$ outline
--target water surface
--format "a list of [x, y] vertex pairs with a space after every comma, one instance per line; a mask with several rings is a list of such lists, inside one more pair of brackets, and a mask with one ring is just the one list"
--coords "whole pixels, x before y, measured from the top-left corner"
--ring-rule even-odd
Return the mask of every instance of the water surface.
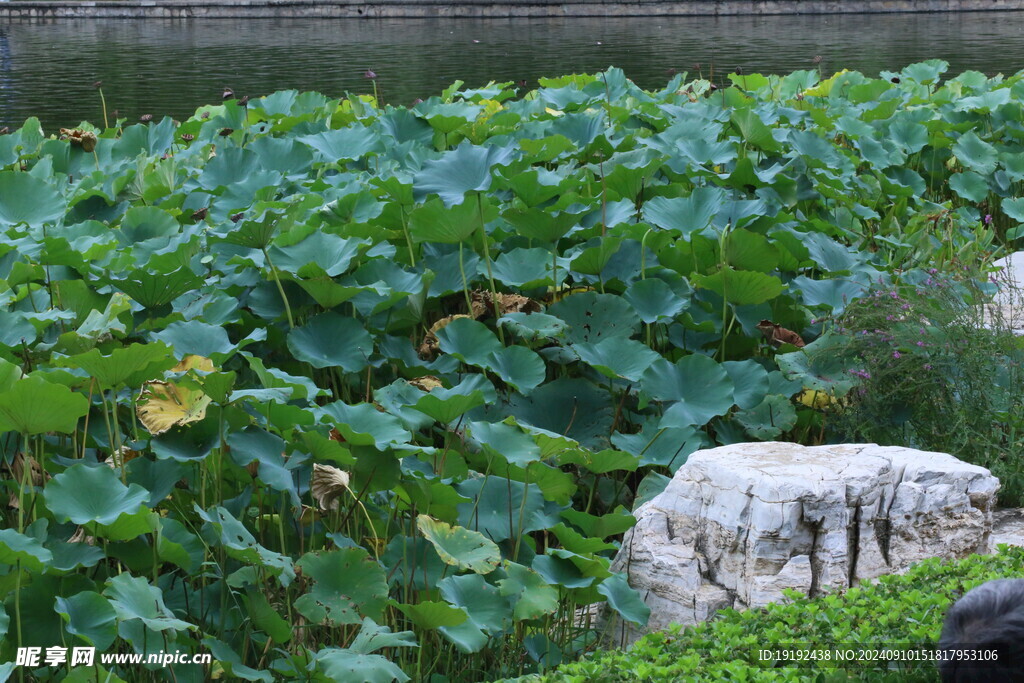
[[618, 66], [643, 87], [663, 86], [673, 69], [720, 78], [739, 67], [746, 72], [782, 73], [814, 67], [815, 55], [826, 75], [845, 67], [873, 75], [929, 58], [946, 58], [955, 74], [967, 69], [1008, 74], [1024, 68], [1024, 12], [967, 13], [764, 17], [653, 17], [478, 19], [348, 19], [0, 20], [0, 123], [17, 126], [28, 116], [39, 116], [47, 130], [101, 119], [99, 97], [92, 84], [101, 79], [109, 108], [134, 121], [142, 114], [186, 116], [201, 104], [218, 101], [225, 86], [252, 97], [283, 89], [317, 90], [334, 97], [348, 92], [373, 92], [363, 73], [372, 68], [386, 103], [403, 104], [435, 94], [459, 78], [472, 88], [493, 80], [525, 81], [534, 88], [537, 78]]

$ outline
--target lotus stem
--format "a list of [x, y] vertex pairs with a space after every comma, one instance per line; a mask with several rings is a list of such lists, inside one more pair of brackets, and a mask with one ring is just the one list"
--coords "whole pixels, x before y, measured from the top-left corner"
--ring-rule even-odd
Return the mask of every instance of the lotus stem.
[[[479, 227], [487, 271], [490, 289], [492, 296], [491, 304], [497, 313], [498, 297], [493, 276], [491, 260], [489, 252], [489, 245], [482, 210], [482, 202], [481, 195], [477, 192]], [[501, 325], [496, 325], [498, 336], [502, 346], [506, 345], [502, 327]]]
[[278, 290], [283, 302], [285, 309], [289, 325], [292, 330], [295, 326], [289, 302], [280, 280], [279, 274], [268, 253], [264, 245], [261, 249], [273, 275]]
[[107, 111], [104, 94], [103, 93], [102, 88], [97, 88], [101, 99], [102, 112], [103, 110], [104, 129], [106, 130], [109, 126]]
[[467, 306], [467, 314], [472, 314], [472, 303], [468, 288], [468, 284], [464, 267], [464, 261], [463, 256], [464, 244], [460, 240], [459, 245], [459, 267], [463, 285], [463, 290]]

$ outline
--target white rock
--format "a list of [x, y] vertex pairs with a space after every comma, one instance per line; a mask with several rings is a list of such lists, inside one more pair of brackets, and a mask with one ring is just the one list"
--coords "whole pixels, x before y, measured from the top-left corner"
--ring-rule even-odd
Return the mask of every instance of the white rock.
[[[954, 558], [988, 551], [997, 481], [985, 468], [964, 463], [947, 454], [873, 445], [837, 445], [810, 447], [778, 442], [736, 444], [693, 453], [663, 492], [634, 511], [638, 524], [627, 533], [611, 569], [628, 573], [629, 581], [652, 609], [649, 630], [665, 629], [670, 623], [693, 624], [709, 619], [719, 609], [757, 607], [784, 600], [783, 590], [789, 588], [811, 595], [905, 569], [910, 563], [932, 556]], [[621, 645], [633, 641], [642, 633], [625, 624], [616, 627]]]

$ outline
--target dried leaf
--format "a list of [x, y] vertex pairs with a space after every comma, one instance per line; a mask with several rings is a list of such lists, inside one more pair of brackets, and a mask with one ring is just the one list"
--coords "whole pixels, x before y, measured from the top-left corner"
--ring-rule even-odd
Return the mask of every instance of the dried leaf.
[[484, 290], [476, 290], [471, 293], [471, 313], [473, 318], [478, 319], [486, 315], [497, 317], [510, 313], [520, 312], [529, 313], [539, 312], [543, 309], [539, 303], [527, 297], [517, 294], [499, 293], [495, 296], [492, 292]]
[[310, 487], [311, 492], [321, 510], [336, 510], [338, 506], [337, 498], [348, 489], [350, 478], [348, 473], [329, 465], [314, 464]]
[[454, 320], [461, 318], [470, 318], [471, 316], [463, 314], [456, 314], [438, 320], [429, 330], [418, 350], [419, 358], [426, 360], [431, 360], [436, 357], [439, 350], [439, 345], [436, 333]]
[[805, 343], [800, 335], [773, 322], [765, 319], [758, 323], [757, 328], [761, 330], [767, 341], [773, 346], [778, 347], [785, 343], [791, 344], [799, 348], [805, 347]]
[[[206, 414], [206, 409], [212, 399], [201, 391], [189, 388], [179, 383], [171, 381], [152, 380], [144, 384], [139, 396], [137, 411], [138, 417], [145, 427], [154, 435], [159, 435], [172, 427], [202, 420]], [[182, 372], [193, 369], [211, 372], [215, 370], [212, 360], [201, 356], [191, 355], [186, 357], [173, 368], [172, 372]]]
[[428, 392], [433, 389], [443, 387], [443, 384], [439, 378], [431, 375], [426, 375], [421, 377], [416, 378], [409, 381], [409, 384], [423, 391]]

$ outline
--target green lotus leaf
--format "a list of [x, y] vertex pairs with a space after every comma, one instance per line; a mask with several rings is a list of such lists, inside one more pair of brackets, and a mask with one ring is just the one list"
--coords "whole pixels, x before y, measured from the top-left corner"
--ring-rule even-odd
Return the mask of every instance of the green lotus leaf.
[[611, 259], [619, 250], [622, 245], [622, 237], [605, 237], [603, 238], [595, 238], [586, 243], [570, 263], [572, 272], [596, 276], [601, 274]]
[[57, 596], [55, 610], [65, 622], [65, 627], [68, 632], [81, 638], [87, 643], [102, 651], [108, 649], [117, 637], [117, 613], [109, 600], [94, 591], [84, 591], [66, 598]]
[[1024, 223], [1024, 198], [1015, 197], [1003, 199], [1001, 205], [1002, 211], [1010, 218], [1020, 223]]
[[349, 127], [337, 129], [297, 138], [299, 142], [304, 143], [319, 153], [322, 159], [328, 163], [336, 163], [357, 160], [371, 153], [378, 152], [384, 147], [379, 133], [372, 129], [357, 125]]
[[447, 102], [433, 105], [425, 113], [424, 117], [433, 129], [443, 134], [450, 133], [476, 120], [480, 113], [484, 110], [481, 106], [464, 102]]
[[56, 476], [46, 484], [43, 494], [50, 512], [61, 521], [69, 520], [76, 524], [95, 522], [102, 524], [113, 524], [121, 514], [134, 514], [149, 498], [149, 492], [135, 483], [126, 487], [112, 468], [101, 466], [91, 466], [83, 464], [75, 464]]
[[779, 151], [780, 145], [773, 135], [772, 130], [763, 121], [753, 107], [734, 108], [730, 120], [736, 127], [744, 141], [755, 147], [771, 152]]
[[689, 301], [672, 290], [666, 282], [656, 278], [649, 278], [635, 282], [629, 286], [623, 296], [633, 307], [643, 322], [648, 324], [667, 320], [673, 318], [689, 306]]
[[723, 361], [722, 366], [729, 375], [734, 387], [734, 402], [740, 408], [746, 410], [757, 406], [767, 395], [770, 387], [768, 373], [762, 365], [751, 359], [741, 361]]
[[20, 347], [24, 345], [33, 345], [38, 337], [38, 332], [24, 313], [18, 312], [0, 311], [0, 345], [11, 349]]
[[572, 464], [581, 466], [594, 473], [601, 474], [613, 471], [635, 471], [640, 463], [638, 457], [626, 452], [610, 449], [594, 452], [583, 449], [576, 451], [568, 451], [558, 456], [558, 465]]
[[857, 299], [864, 297], [868, 292], [868, 286], [846, 279], [834, 279], [814, 280], [804, 276], [800, 276], [790, 281], [790, 287], [801, 292], [804, 305], [810, 307], [826, 306], [832, 309], [834, 316], [842, 313], [850, 303]]
[[274, 265], [278, 270], [305, 277], [312, 277], [323, 275], [334, 277], [345, 273], [361, 250], [368, 246], [368, 241], [356, 239], [347, 239], [324, 232], [314, 232], [302, 240], [286, 247], [273, 246], [267, 251]]
[[598, 516], [574, 509], [567, 509], [560, 512], [561, 517], [567, 520], [580, 529], [588, 536], [602, 539], [621, 534], [634, 526], [636, 522], [636, 518], [620, 505], [612, 512], [604, 515]]
[[136, 387], [147, 381], [161, 376], [164, 371], [174, 367], [176, 361], [169, 347], [160, 340], [154, 343], [142, 344], [135, 343], [128, 346], [114, 349], [107, 355], [102, 355], [99, 349], [95, 348], [83, 354], [57, 359], [54, 364], [60, 367], [80, 368], [96, 379], [99, 389], [108, 389], [126, 386]]
[[[614, 417], [614, 407], [608, 393], [589, 381], [579, 378], [561, 377], [539, 387], [528, 396], [514, 395], [510, 398], [509, 412], [526, 429], [539, 428], [550, 436], [538, 436], [538, 442], [545, 439], [552, 444], [555, 452], [580, 445], [597, 451], [608, 446], [608, 437]], [[545, 452], [543, 457], [550, 457], [553, 453]]]
[[375, 654], [360, 654], [344, 649], [329, 647], [316, 652], [315, 659], [318, 669], [331, 681], [360, 681], [364, 683], [404, 683], [410, 679], [399, 666], [384, 656]]
[[371, 404], [348, 405], [342, 402], [334, 402], [318, 410], [318, 414], [321, 422], [326, 415], [330, 423], [334, 425], [348, 443], [360, 446], [372, 445], [382, 449], [390, 445], [407, 443], [412, 435], [402, 427], [400, 422], [396, 417], [379, 411]]
[[770, 273], [778, 267], [779, 257], [776, 247], [770, 243], [766, 237], [761, 234], [745, 229], [735, 229], [728, 233], [725, 243], [725, 254], [729, 265], [740, 270], [749, 270], [764, 273]]
[[554, 338], [561, 336], [568, 327], [567, 323], [551, 315], [540, 313], [507, 313], [498, 320], [497, 324], [503, 326], [517, 335], [525, 339]]
[[286, 643], [291, 639], [292, 627], [272, 606], [262, 592], [255, 590], [249, 590], [245, 596], [245, 602], [248, 617], [252, 622], [254, 626], [268, 635], [277, 643]]
[[161, 517], [159, 521], [160, 531], [158, 538], [157, 551], [159, 558], [163, 561], [170, 562], [180, 567], [186, 572], [192, 572], [203, 563], [205, 547], [201, 538], [188, 530], [183, 524], [171, 518]]
[[10, 565], [20, 564], [31, 572], [41, 572], [53, 561], [53, 554], [36, 539], [21, 533], [13, 529], [0, 529], [0, 563]]
[[311, 590], [294, 601], [294, 608], [312, 623], [334, 626], [349, 624], [360, 624], [363, 616], [381, 620], [388, 592], [386, 577], [383, 569], [363, 548], [345, 548], [331, 551], [306, 553], [297, 563], [304, 577], [313, 582]]
[[[283, 587], [287, 587], [296, 578], [292, 559], [285, 555], [272, 551], [257, 543], [251, 532], [224, 507], [216, 506], [206, 511], [193, 502], [193, 509], [199, 517], [209, 525], [203, 532], [204, 538], [213, 538], [210, 544], [219, 543], [230, 557], [249, 564], [261, 566], [268, 573], [277, 577]], [[213, 533], [207, 536], [207, 528]]]
[[[421, 514], [417, 518], [417, 527], [424, 536], [434, 547], [441, 559], [447, 564], [462, 569], [467, 569], [478, 574], [487, 574], [494, 570], [501, 561], [501, 554], [495, 543], [479, 532], [437, 521]], [[440, 625], [453, 626], [458, 624], [453, 623]]]
[[161, 589], [150, 584], [145, 578], [133, 576], [126, 572], [107, 579], [107, 586], [103, 592], [117, 616], [121, 621], [139, 620], [149, 629], [159, 632], [170, 630], [175, 631], [196, 630], [197, 626], [175, 618], [173, 613], [165, 604]]
[[[468, 379], [451, 389], [437, 388], [422, 396], [414, 403], [412, 407], [443, 424], [450, 424], [466, 412], [484, 404], [486, 399], [479, 382]], [[486, 378], [477, 375], [483, 382], [487, 382]]]
[[447, 205], [439, 199], [431, 199], [411, 212], [409, 216], [409, 231], [413, 239], [418, 242], [435, 242], [452, 244], [469, 241], [481, 226], [481, 208], [484, 222], [488, 222], [496, 216], [496, 210], [489, 199], [481, 198], [479, 206], [477, 201], [467, 201], [453, 206]]
[[787, 397], [776, 394], [766, 396], [763, 401], [753, 408], [736, 412], [735, 419], [754, 437], [763, 440], [774, 439], [784, 432], [791, 430], [796, 424], [797, 418], [796, 410], [792, 403]]
[[58, 190], [51, 184], [30, 174], [12, 171], [2, 171], [0, 175], [0, 226], [9, 226], [24, 223], [30, 226], [35, 226], [60, 219], [66, 211], [66, 202]]
[[561, 211], [554, 213], [544, 209], [534, 207], [532, 208], [510, 208], [502, 211], [502, 217], [512, 225], [520, 235], [546, 243], [555, 243], [580, 224], [582, 214], [565, 211]]
[[52, 431], [70, 433], [75, 431], [78, 420], [87, 414], [90, 402], [84, 395], [76, 393], [61, 385], [48, 382], [37, 376], [28, 376], [13, 383], [10, 389], [0, 393], [0, 432], [13, 431], [25, 434], [40, 434]]
[[[437, 194], [447, 207], [463, 203], [467, 192], [489, 190], [492, 180], [491, 169], [497, 165], [507, 165], [511, 160], [513, 151], [511, 147], [483, 146], [474, 146], [465, 141], [455, 149], [443, 154], [440, 159], [426, 161], [414, 178], [414, 196], [420, 201], [432, 194]], [[474, 200], [465, 203], [476, 204]]]
[[614, 378], [622, 378], [636, 382], [651, 364], [662, 357], [643, 343], [623, 337], [607, 337], [595, 343], [581, 343], [572, 345], [571, 349], [586, 363], [606, 376]]
[[266, 136], [257, 138], [246, 147], [258, 157], [260, 165], [266, 170], [279, 172], [287, 177], [304, 178], [313, 163], [313, 156], [309, 149], [294, 139], [280, 138]]
[[259, 681], [263, 683], [272, 683], [274, 678], [269, 671], [258, 671], [244, 665], [241, 656], [227, 644], [210, 636], [201, 639], [202, 644], [213, 656], [218, 663], [229, 674], [235, 678], [248, 681]]
[[497, 375], [501, 380], [515, 388], [521, 395], [527, 395], [544, 381], [546, 374], [546, 368], [543, 359], [535, 352], [522, 346], [511, 346], [501, 348], [491, 353], [484, 359], [482, 366]]
[[520, 467], [525, 467], [530, 463], [541, 459], [541, 451], [539, 447], [530, 436], [517, 426], [508, 424], [481, 421], [468, 423], [468, 429], [473, 439], [478, 442], [488, 455], [501, 458], [507, 462]]
[[458, 504], [459, 525], [473, 531], [477, 531], [496, 543], [511, 538], [517, 538], [530, 531], [549, 527], [551, 521], [545, 513], [545, 502], [537, 486], [529, 486], [521, 482], [490, 477], [470, 479], [456, 485], [457, 491], [471, 502]]
[[994, 146], [980, 139], [981, 138], [972, 130], [963, 134], [952, 147], [952, 151], [965, 166], [982, 175], [991, 175], [995, 170], [998, 159], [998, 153]]
[[784, 288], [783, 283], [776, 277], [755, 271], [739, 270], [727, 266], [711, 275], [696, 274], [691, 278], [696, 287], [713, 291], [734, 305], [753, 305], [767, 302], [781, 294]]
[[659, 465], [667, 468], [674, 473], [687, 459], [690, 454], [705, 446], [705, 439], [702, 432], [698, 432], [693, 426], [658, 428], [656, 423], [648, 423], [641, 432], [634, 434], [614, 433], [611, 439], [614, 446], [636, 456], [642, 466]]
[[636, 589], [630, 587], [624, 574], [614, 574], [599, 583], [596, 590], [608, 599], [609, 606], [625, 619], [636, 624], [641, 627], [646, 626], [651, 612], [650, 608], [644, 603]]
[[490, 636], [499, 636], [512, 626], [513, 614], [513, 606], [509, 598], [502, 597], [498, 589], [478, 574], [463, 575], [446, 577], [437, 583], [441, 597], [450, 604], [464, 609], [468, 615], [467, 621], [456, 627], [442, 627], [439, 631], [463, 653], [479, 652], [486, 644]]
[[520, 248], [501, 253], [493, 262], [493, 275], [496, 280], [510, 286], [529, 288], [554, 284], [552, 278], [550, 253], [545, 250], [538, 248], [527, 249]]
[[893, 121], [888, 128], [887, 140], [907, 154], [917, 154], [928, 142], [928, 129], [920, 123], [908, 119], [904, 117], [893, 117]]
[[335, 313], [324, 313], [310, 319], [304, 326], [295, 328], [288, 333], [287, 345], [293, 356], [298, 360], [306, 362], [316, 368], [339, 367], [345, 372], [358, 372], [365, 369], [373, 352], [373, 338], [356, 319]]
[[683, 427], [704, 425], [712, 418], [727, 413], [734, 403], [734, 386], [725, 368], [707, 356], [692, 354], [681, 359], [674, 365], [665, 360], [656, 361], [643, 375], [640, 386], [643, 391], [658, 400], [675, 402], [665, 412], [661, 426]]
[[584, 576], [577, 566], [569, 560], [555, 555], [536, 555], [530, 567], [539, 574], [548, 584], [561, 586], [568, 589], [589, 587], [597, 580], [597, 576]]
[[953, 174], [949, 180], [949, 185], [952, 190], [956, 192], [959, 196], [972, 202], [979, 203], [985, 199], [989, 193], [989, 185], [983, 176], [971, 171], [965, 171], [961, 173]]
[[0, 394], [11, 390], [15, 385], [23, 376], [21, 369], [16, 365], [0, 358]]
[[569, 527], [562, 521], [550, 528], [560, 544], [565, 550], [584, 555], [597, 553], [607, 550], [616, 550], [616, 544], [606, 542], [596, 537], [588, 537], [581, 534]]
[[396, 604], [395, 608], [407, 616], [413, 624], [422, 629], [436, 629], [442, 627], [454, 627], [467, 621], [467, 610], [459, 607], [454, 607], [445, 602], [425, 601], [415, 604]]
[[183, 266], [169, 272], [152, 272], [147, 269], [139, 269], [131, 271], [120, 277], [110, 279], [108, 283], [117, 288], [146, 308], [155, 308], [169, 303], [181, 295], [200, 286], [203, 280], [186, 267]]
[[50, 568], [57, 572], [70, 572], [80, 567], [85, 568], [96, 566], [105, 556], [102, 548], [82, 543], [73, 543], [50, 539], [45, 544], [48, 550], [52, 552], [53, 557]]
[[508, 578], [497, 581], [501, 596], [511, 598], [515, 601], [513, 613], [516, 620], [536, 619], [558, 611], [558, 590], [549, 584], [534, 570], [516, 563], [508, 562], [505, 568]]
[[459, 318], [452, 321], [436, 333], [441, 350], [467, 363], [480, 367], [486, 367], [490, 357], [504, 348], [494, 333], [484, 324], [468, 318]]
[[415, 634], [411, 631], [392, 632], [389, 627], [377, 624], [373, 619], [365, 617], [359, 632], [348, 648], [350, 651], [362, 654], [369, 654], [386, 647], [418, 647]]
[[640, 322], [640, 317], [628, 302], [617, 296], [592, 292], [585, 292], [567, 297], [549, 307], [547, 312], [568, 324], [570, 329], [565, 334], [568, 341], [574, 343], [597, 342], [604, 338], [617, 336], [631, 337]]

